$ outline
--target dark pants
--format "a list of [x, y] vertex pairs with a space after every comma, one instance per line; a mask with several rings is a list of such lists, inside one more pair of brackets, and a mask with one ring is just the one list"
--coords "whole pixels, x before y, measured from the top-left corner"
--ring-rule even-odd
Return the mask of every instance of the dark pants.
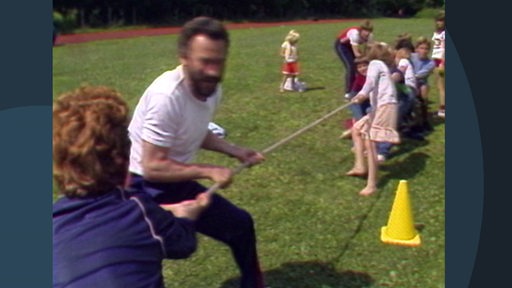
[[398, 115], [399, 117], [398, 122], [398, 126], [400, 127], [405, 124], [406, 124], [410, 117], [413, 110], [414, 105], [414, 101], [416, 101], [416, 95], [413, 90], [408, 93], [398, 93], [397, 97], [398, 101]]
[[[246, 211], [239, 208], [218, 194], [213, 194], [210, 205], [203, 212], [200, 217], [196, 222], [196, 230], [201, 233], [226, 244], [230, 247], [234, 258], [241, 272], [241, 280], [240, 287], [247, 288], [263, 288], [263, 279], [258, 260], [256, 246], [256, 238], [253, 220], [251, 215]], [[150, 194], [157, 203], [175, 203], [190, 199], [194, 199], [198, 194], [208, 189], [194, 181], [177, 182], [169, 183], [157, 183], [144, 180], [142, 176], [131, 173], [130, 186], [136, 189], [141, 189]]]
[[[416, 101], [416, 94], [414, 90], [410, 90], [408, 93], [400, 92], [397, 94], [398, 106], [398, 119], [397, 123], [398, 125], [397, 129], [400, 131], [404, 126], [408, 124], [414, 105], [414, 101]], [[377, 153], [389, 158], [391, 148], [393, 147], [393, 144], [386, 142], [378, 142], [377, 145]]]
[[345, 77], [345, 93], [349, 93], [351, 91], [352, 85], [355, 79], [356, 68], [354, 63], [355, 57], [354, 53], [350, 45], [344, 45], [340, 43], [338, 39], [336, 39], [334, 46], [336, 52], [338, 56], [344, 65], [346, 70]]

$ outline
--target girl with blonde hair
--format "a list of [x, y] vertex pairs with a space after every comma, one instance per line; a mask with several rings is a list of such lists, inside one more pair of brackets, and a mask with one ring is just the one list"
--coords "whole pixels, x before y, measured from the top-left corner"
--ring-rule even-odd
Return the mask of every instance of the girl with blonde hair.
[[[398, 110], [395, 84], [391, 77], [390, 68], [394, 63], [394, 53], [386, 43], [376, 43], [371, 46], [367, 56], [370, 61], [368, 68], [366, 80], [362, 89], [351, 101], [357, 104], [369, 99], [372, 108], [370, 112], [354, 124], [352, 136], [354, 144], [355, 161], [352, 169], [345, 174], [349, 176], [367, 176], [367, 186], [361, 190], [359, 194], [365, 196], [373, 194], [377, 189], [377, 180], [378, 162], [376, 152], [376, 143], [381, 142], [388, 142], [394, 144], [400, 143], [400, 137], [396, 130], [397, 126], [397, 116]], [[367, 150], [367, 162], [364, 161], [364, 151]]]
[[[280, 87], [280, 92], [284, 92], [286, 90], [301, 90], [301, 83], [297, 82], [297, 77], [300, 73], [298, 59], [298, 48], [297, 44], [301, 35], [296, 30], [290, 30], [286, 36], [281, 46], [281, 57], [283, 58], [282, 71], [283, 76], [282, 81]], [[291, 89], [287, 89], [287, 82], [291, 82]]]

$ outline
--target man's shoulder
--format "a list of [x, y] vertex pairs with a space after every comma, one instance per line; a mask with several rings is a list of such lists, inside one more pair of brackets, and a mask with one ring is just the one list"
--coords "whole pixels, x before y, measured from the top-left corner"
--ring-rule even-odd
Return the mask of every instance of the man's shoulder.
[[146, 90], [146, 94], [168, 95], [169, 96], [173, 94], [178, 86], [182, 83], [183, 78], [182, 74], [181, 69], [177, 68], [175, 69], [166, 71], [161, 74], [150, 84]]
[[172, 70], [168, 70], [160, 74], [153, 82], [150, 87], [152, 86], [167, 85], [171, 85], [176, 84], [180, 82], [182, 78], [182, 71], [181, 66], [178, 67]]
[[347, 30], [347, 34], [351, 36], [359, 36], [360, 32], [359, 27], [352, 27]]

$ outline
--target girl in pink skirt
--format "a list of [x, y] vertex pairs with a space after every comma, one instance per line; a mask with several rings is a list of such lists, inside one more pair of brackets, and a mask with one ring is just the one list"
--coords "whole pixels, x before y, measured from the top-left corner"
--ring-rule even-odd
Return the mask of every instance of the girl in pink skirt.
[[[394, 62], [394, 52], [384, 43], [374, 43], [367, 55], [370, 61], [368, 68], [366, 81], [361, 91], [350, 100], [354, 103], [361, 103], [369, 98], [372, 109], [370, 113], [362, 118], [354, 124], [353, 129], [352, 137], [354, 144], [355, 161], [352, 169], [345, 174], [349, 176], [367, 176], [367, 186], [360, 191], [360, 195], [369, 196], [377, 190], [377, 178], [378, 164], [376, 152], [376, 142], [387, 142], [395, 144], [400, 143], [400, 138], [397, 129], [398, 110], [395, 85], [390, 74], [390, 68]], [[367, 152], [367, 162], [364, 158], [365, 149]]]

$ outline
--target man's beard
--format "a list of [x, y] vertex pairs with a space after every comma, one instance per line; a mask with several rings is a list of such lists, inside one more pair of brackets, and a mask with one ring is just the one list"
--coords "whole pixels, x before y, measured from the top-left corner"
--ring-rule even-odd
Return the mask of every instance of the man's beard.
[[216, 91], [218, 83], [220, 83], [222, 79], [219, 77], [214, 77], [202, 75], [201, 72], [189, 71], [189, 75], [190, 79], [191, 89], [195, 96], [196, 95], [205, 98], [212, 96], [215, 91]]

